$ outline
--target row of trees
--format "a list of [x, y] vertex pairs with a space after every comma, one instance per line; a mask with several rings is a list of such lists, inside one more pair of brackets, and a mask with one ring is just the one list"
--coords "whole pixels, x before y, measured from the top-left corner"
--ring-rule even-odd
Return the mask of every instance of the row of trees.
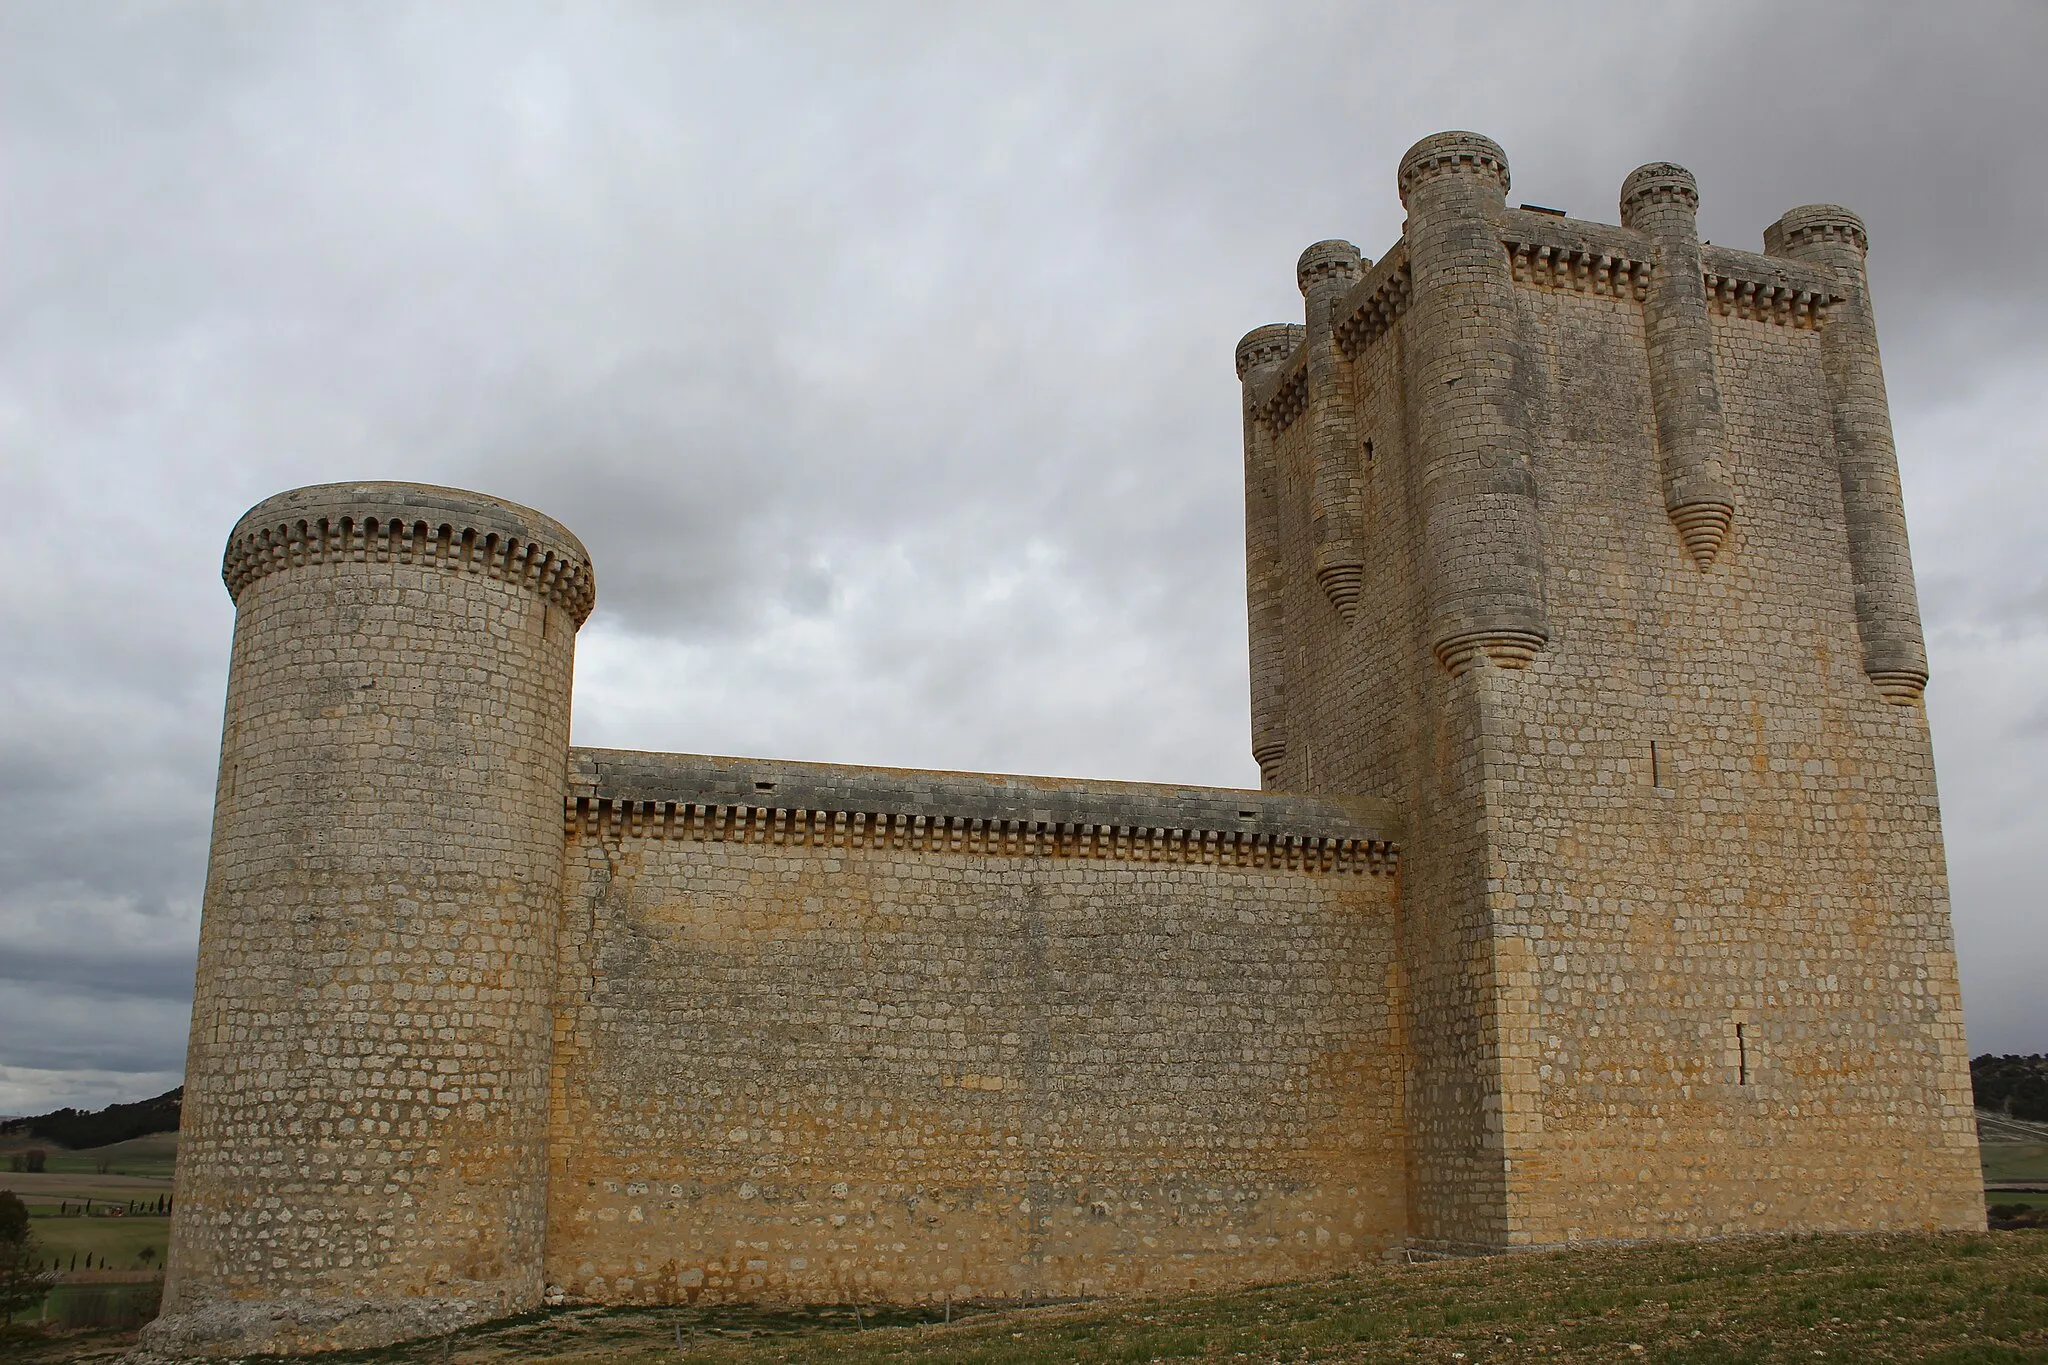
[[[126, 1201], [125, 1208], [115, 1201], [104, 1200], [100, 1201], [104, 1213], [124, 1213], [130, 1215], [168, 1214], [173, 1206], [173, 1201], [170, 1195], [163, 1195], [152, 1201], [131, 1199]], [[94, 1201], [89, 1198], [82, 1201], [80, 1208], [76, 1212], [81, 1216], [92, 1216]], [[74, 1212], [67, 1201], [60, 1201], [59, 1216], [69, 1216]]]

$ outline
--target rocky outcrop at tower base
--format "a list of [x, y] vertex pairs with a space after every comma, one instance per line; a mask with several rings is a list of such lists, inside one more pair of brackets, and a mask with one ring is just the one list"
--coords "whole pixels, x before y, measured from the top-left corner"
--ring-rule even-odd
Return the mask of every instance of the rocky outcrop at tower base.
[[379, 1300], [321, 1299], [311, 1300], [211, 1300], [192, 1310], [162, 1316], [141, 1328], [136, 1349], [125, 1357], [126, 1365], [171, 1365], [175, 1362], [260, 1355], [289, 1355], [371, 1349], [409, 1340], [442, 1335], [516, 1312], [517, 1305], [477, 1299], [396, 1298]]

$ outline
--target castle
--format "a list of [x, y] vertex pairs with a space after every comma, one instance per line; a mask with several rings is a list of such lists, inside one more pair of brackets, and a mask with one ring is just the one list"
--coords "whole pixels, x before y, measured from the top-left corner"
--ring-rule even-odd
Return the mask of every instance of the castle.
[[1398, 167], [1405, 232], [1376, 264], [1341, 240], [1312, 245], [1298, 264], [1306, 323], [1259, 327], [1241, 342], [1255, 792], [592, 750], [569, 745], [573, 642], [595, 599], [585, 547], [548, 517], [479, 494], [393, 483], [309, 487], [261, 502], [232, 531], [223, 572], [237, 611], [195, 1001], [165, 1312], [144, 1343], [165, 1356], [370, 1345], [557, 1301], [1017, 1299], [1226, 1284], [1323, 1272], [1386, 1256], [1802, 1230], [1982, 1227], [1983, 1213], [1923, 685], [1927, 675], [1858, 217], [1834, 205], [1794, 208], [1766, 231], [1762, 255], [1702, 244], [1693, 177], [1666, 163], [1627, 176], [1617, 227], [1507, 203], [1508, 162], [1488, 138], [1451, 132], [1420, 141]]

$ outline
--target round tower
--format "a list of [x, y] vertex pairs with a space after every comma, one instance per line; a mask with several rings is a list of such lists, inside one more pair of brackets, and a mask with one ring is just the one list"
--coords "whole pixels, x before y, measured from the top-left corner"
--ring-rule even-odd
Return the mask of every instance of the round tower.
[[1408, 371], [1420, 463], [1431, 642], [1437, 659], [1455, 675], [1482, 656], [1503, 668], [1524, 668], [1548, 643], [1533, 455], [1532, 407], [1542, 388], [1519, 314], [1499, 226], [1509, 182], [1508, 161], [1498, 144], [1476, 133], [1456, 131], [1426, 136], [1405, 154], [1398, 172], [1413, 293], [1406, 321], [1410, 360]]
[[395, 482], [308, 487], [265, 500], [230, 535], [222, 574], [237, 609], [205, 901], [164, 1312], [143, 1343], [163, 1355], [222, 1355], [376, 1345], [538, 1305], [541, 1297], [552, 994], [575, 634], [594, 603], [594, 580], [585, 547], [561, 525], [533, 511], [475, 493]]

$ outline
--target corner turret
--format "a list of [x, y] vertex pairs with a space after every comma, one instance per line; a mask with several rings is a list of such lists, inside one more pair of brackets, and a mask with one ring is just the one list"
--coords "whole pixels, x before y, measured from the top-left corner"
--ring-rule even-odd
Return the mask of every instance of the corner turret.
[[1257, 410], [1255, 395], [1274, 372], [1302, 347], [1305, 328], [1296, 324], [1270, 324], [1254, 329], [1239, 342], [1235, 353], [1236, 372], [1242, 384], [1245, 492], [1246, 555], [1253, 756], [1260, 769], [1263, 786], [1272, 787], [1288, 749], [1288, 730], [1284, 704], [1286, 623], [1282, 587], [1280, 514], [1271, 435]]
[[1406, 327], [1423, 505], [1423, 534], [1431, 646], [1438, 660], [1455, 675], [1481, 656], [1504, 668], [1524, 668], [1548, 642], [1535, 477], [1532, 402], [1543, 387], [1518, 312], [1498, 224], [1510, 180], [1506, 154], [1492, 140], [1471, 132], [1445, 132], [1422, 139], [1403, 157], [1397, 181], [1409, 217], [1405, 237], [1413, 286]]
[[1667, 512], [1700, 570], [1711, 567], [1730, 530], [1736, 500], [1726, 471], [1721, 395], [1714, 368], [1713, 330], [1705, 292], [1697, 220], [1699, 196], [1695, 178], [1682, 166], [1661, 162], [1640, 166], [1626, 178], [1620, 194], [1622, 225], [1647, 235], [1654, 244], [1654, 266], [1644, 304], [1644, 322]]
[[1804, 261], [1831, 271], [1841, 282], [1843, 299], [1829, 310], [1822, 336], [1822, 359], [1828, 383], [1865, 672], [1882, 696], [1895, 705], [1914, 705], [1924, 692], [1928, 671], [1904, 514], [1902, 490], [1867, 279], [1868, 233], [1860, 217], [1840, 205], [1818, 204], [1791, 209], [1765, 231], [1765, 254]]
[[1318, 241], [1303, 252], [1297, 264], [1297, 281], [1304, 298], [1306, 322], [1308, 401], [1313, 466], [1311, 518], [1314, 541], [1316, 579], [1342, 620], [1348, 623], [1356, 611], [1363, 587], [1364, 563], [1359, 543], [1354, 488], [1357, 472], [1357, 440], [1348, 363], [1335, 338], [1336, 307], [1369, 266], [1357, 247], [1345, 240]]

